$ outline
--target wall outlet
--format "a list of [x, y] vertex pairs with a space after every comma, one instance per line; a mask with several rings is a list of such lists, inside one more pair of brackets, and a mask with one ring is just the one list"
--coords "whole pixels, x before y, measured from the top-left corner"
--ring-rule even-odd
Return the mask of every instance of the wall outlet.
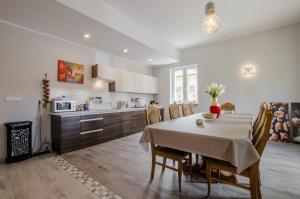
[[20, 97], [5, 97], [5, 102], [21, 102], [22, 100], [22, 98]]

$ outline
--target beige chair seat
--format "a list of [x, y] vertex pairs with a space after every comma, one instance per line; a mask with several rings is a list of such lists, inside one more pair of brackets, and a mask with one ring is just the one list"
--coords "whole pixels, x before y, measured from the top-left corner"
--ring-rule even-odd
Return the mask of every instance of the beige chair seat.
[[189, 155], [189, 153], [187, 152], [166, 147], [156, 146], [156, 154], [160, 156], [160, 155], [164, 155], [166, 158], [170, 158], [173, 157], [171, 158], [183, 159]]
[[[224, 171], [232, 173], [237, 173], [237, 168], [234, 166], [229, 162], [208, 157], [202, 157], [204, 161], [209, 162], [212, 168], [219, 167], [221, 166]], [[250, 173], [250, 168], [248, 168], [241, 173], [239, 175], [248, 177]]]

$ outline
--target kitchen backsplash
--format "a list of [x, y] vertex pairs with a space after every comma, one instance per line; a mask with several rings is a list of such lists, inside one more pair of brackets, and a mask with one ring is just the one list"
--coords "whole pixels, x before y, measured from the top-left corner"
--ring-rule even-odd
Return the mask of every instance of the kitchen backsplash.
[[150, 101], [154, 99], [154, 95], [150, 94], [127, 93], [115, 93], [109, 92], [105, 89], [99, 90], [98, 88], [97, 90], [82, 88], [83, 89], [77, 88], [51, 88], [51, 96], [50, 94], [51, 99], [57, 97], [65, 96], [75, 100], [78, 104], [82, 104], [86, 102], [87, 101], [89, 97], [102, 97], [102, 101], [103, 108], [109, 107], [111, 106], [116, 107], [117, 105], [117, 101], [123, 101], [127, 102], [130, 107], [134, 106], [134, 102], [131, 102], [131, 98], [140, 98], [140, 104], [143, 105], [148, 105]]

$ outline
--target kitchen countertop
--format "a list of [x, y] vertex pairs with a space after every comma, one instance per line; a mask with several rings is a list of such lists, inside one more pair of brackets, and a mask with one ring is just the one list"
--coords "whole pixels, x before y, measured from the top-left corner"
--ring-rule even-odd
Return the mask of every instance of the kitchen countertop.
[[50, 112], [49, 114], [54, 116], [67, 117], [72, 116], [89, 115], [98, 114], [113, 113], [124, 112], [141, 111], [146, 109], [148, 107], [143, 107], [139, 108], [123, 108], [119, 109], [115, 108], [111, 109], [101, 109], [97, 110], [81, 111], [68, 112], [54, 113]]

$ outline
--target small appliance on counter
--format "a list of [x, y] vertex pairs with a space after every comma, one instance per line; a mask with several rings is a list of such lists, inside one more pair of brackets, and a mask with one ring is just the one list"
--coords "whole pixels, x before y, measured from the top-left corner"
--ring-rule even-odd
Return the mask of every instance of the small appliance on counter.
[[134, 106], [131, 108], [142, 108], [146, 106], [147, 105], [142, 105], [141, 100], [142, 99], [138, 97], [136, 98], [131, 98], [131, 104]]
[[62, 97], [63, 98], [55, 98], [51, 100], [50, 107], [50, 111], [55, 113], [60, 112], [65, 112], [76, 111], [76, 105], [77, 105], [76, 101]]
[[103, 102], [102, 97], [98, 96], [99, 97], [89, 97], [86, 103], [88, 105], [88, 109], [91, 110], [101, 109], [102, 105], [103, 107]]
[[158, 107], [159, 103], [154, 100], [151, 100], [149, 104], [150, 105], [157, 105]]
[[128, 103], [125, 101], [118, 101], [117, 103], [117, 107], [118, 109], [127, 108], [128, 107]]

